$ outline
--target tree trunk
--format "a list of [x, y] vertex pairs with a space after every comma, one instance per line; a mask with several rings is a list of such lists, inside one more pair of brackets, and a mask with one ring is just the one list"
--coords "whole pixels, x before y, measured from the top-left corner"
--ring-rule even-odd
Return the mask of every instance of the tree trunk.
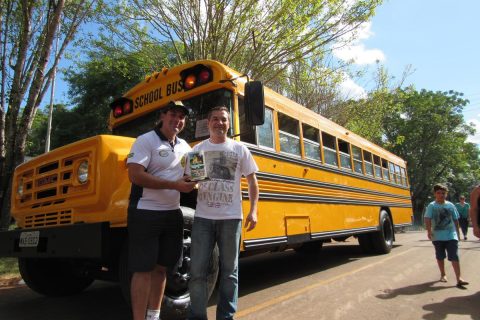
[[[2, 185], [1, 193], [0, 198], [0, 205], [1, 213], [2, 213], [0, 217], [0, 231], [7, 230], [9, 228], [11, 220], [10, 206], [11, 192], [11, 178], [12, 176], [10, 174], [10, 179], [6, 181], [6, 185]], [[5, 177], [6, 180], [8, 178], [6, 177]], [[3, 177], [1, 177], [3, 181]]]

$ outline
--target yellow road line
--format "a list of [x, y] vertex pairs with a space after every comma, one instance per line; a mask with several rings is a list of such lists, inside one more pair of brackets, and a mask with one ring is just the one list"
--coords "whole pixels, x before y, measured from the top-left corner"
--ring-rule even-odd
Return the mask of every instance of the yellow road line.
[[282, 302], [306, 292], [327, 284], [337, 280], [357, 273], [387, 261], [405, 254], [413, 250], [419, 248], [411, 248], [400, 253], [394, 255], [390, 255], [382, 260], [369, 264], [358, 269], [353, 270], [333, 277], [316, 283], [295, 291], [290, 292], [284, 295], [282, 295], [266, 301], [262, 303], [240, 311], [236, 312], [236, 318], [240, 318], [274, 305]]

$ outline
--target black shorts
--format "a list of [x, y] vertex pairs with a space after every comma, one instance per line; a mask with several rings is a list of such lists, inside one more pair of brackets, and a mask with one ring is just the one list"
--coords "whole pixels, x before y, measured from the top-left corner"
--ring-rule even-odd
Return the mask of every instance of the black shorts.
[[448, 255], [448, 260], [451, 261], [459, 261], [458, 250], [458, 241], [456, 240], [450, 240], [446, 241], [433, 241], [433, 244], [435, 248], [436, 259], [439, 260], [444, 260]]
[[156, 264], [170, 268], [174, 267], [180, 259], [183, 245], [183, 216], [180, 209], [164, 211], [157, 211], [128, 208], [129, 268], [130, 272], [145, 272], [152, 271]]

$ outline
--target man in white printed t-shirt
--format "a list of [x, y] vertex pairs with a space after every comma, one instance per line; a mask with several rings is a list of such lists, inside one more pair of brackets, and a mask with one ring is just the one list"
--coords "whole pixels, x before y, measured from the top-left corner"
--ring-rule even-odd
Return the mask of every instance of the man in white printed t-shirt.
[[189, 182], [189, 177], [184, 176], [185, 155], [192, 149], [184, 140], [176, 136], [184, 128], [188, 109], [180, 102], [172, 102], [162, 110], [158, 126], [153, 130], [139, 136], [133, 145], [127, 161], [129, 179], [132, 183], [128, 213], [129, 263], [129, 269], [133, 274], [131, 282], [131, 301], [134, 320], [160, 320], [160, 309], [166, 283], [166, 269], [174, 267], [181, 255], [183, 243], [183, 217], [180, 208], [180, 192], [189, 192], [195, 187], [195, 182]]
[[[191, 304], [188, 314], [188, 319], [207, 319], [206, 309], [208, 300], [207, 287], [207, 272], [211, 255], [216, 243], [219, 249], [220, 281], [218, 290], [219, 294], [216, 315], [217, 320], [232, 319], [237, 309], [238, 291], [238, 263], [239, 249], [242, 221], [241, 176], [245, 176], [247, 180], [250, 205], [250, 210], [246, 218], [245, 226], [249, 232], [257, 225], [257, 207], [259, 192], [258, 185], [255, 173], [258, 168], [249, 150], [240, 142], [227, 138], [227, 133], [230, 127], [230, 116], [227, 107], [214, 107], [209, 112], [207, 122], [210, 138], [196, 145], [192, 150], [203, 152], [208, 179], [199, 182], [196, 208], [191, 238], [191, 278], [189, 284]], [[187, 174], [190, 173], [187, 160]]]

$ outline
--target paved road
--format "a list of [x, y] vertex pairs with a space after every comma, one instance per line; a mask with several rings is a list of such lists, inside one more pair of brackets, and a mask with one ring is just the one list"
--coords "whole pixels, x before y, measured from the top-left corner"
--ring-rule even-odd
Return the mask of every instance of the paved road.
[[[315, 257], [309, 257], [288, 253], [269, 255], [242, 261], [241, 288], [237, 319], [247, 320], [254, 319], [282, 320], [327, 319], [349, 320], [404, 319], [408, 320], [421, 319], [480, 319], [480, 241], [474, 240], [460, 243], [461, 266], [464, 278], [472, 283], [464, 291], [455, 287], [456, 282], [450, 262], [446, 266], [449, 282], [445, 283], [438, 282], [439, 274], [431, 242], [427, 240], [425, 232], [411, 232], [396, 235], [397, 239], [395, 247], [389, 255], [367, 256], [362, 254], [356, 240], [351, 238], [344, 243], [333, 243], [325, 246], [321, 254]], [[209, 308], [209, 317], [214, 319], [215, 310], [213, 306]]]
[[[466, 291], [456, 288], [451, 265], [447, 265], [448, 283], [440, 283], [432, 246], [422, 231], [397, 234], [396, 246], [389, 255], [369, 256], [362, 254], [355, 239], [351, 238], [344, 243], [333, 243], [325, 245], [324, 250], [316, 256], [303, 256], [290, 251], [245, 258], [240, 261], [240, 289], [239, 310], [236, 319], [300, 320], [307, 319], [366, 319], [370, 320], [383, 319], [469, 319], [480, 320], [480, 241], [461, 242], [460, 249], [462, 270], [465, 278], [471, 282]], [[82, 294], [75, 297], [57, 298], [46, 298], [36, 294], [25, 287], [7, 288], [0, 289], [0, 319], [72, 320], [89, 319], [114, 319], [125, 320], [130, 319], [130, 311], [124, 302], [117, 285], [98, 281]], [[215, 319], [215, 296], [211, 299], [208, 311], [210, 319]]]

